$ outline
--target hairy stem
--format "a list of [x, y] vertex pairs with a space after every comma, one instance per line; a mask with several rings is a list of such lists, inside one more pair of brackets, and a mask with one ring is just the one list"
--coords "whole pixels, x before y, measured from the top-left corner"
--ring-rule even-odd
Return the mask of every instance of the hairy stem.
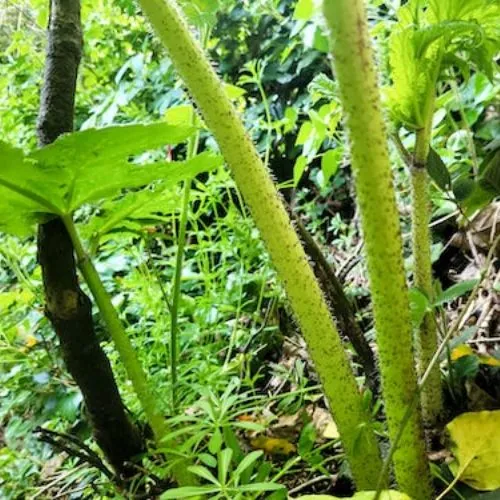
[[[429, 149], [431, 129], [431, 120], [427, 120], [427, 125], [417, 132], [414, 161], [411, 167], [412, 201], [412, 242], [414, 262], [414, 285], [420, 290], [432, 301], [433, 297], [431, 253], [431, 241], [429, 225], [430, 216], [429, 183], [426, 166]], [[417, 367], [420, 377], [425, 370], [438, 346], [437, 330], [434, 312], [428, 312], [420, 325], [417, 340]], [[431, 427], [439, 418], [442, 408], [442, 400], [441, 377], [439, 363], [433, 369], [427, 384], [422, 392], [421, 403], [424, 422]], [[429, 114], [432, 120], [432, 113]]]
[[232, 105], [222, 84], [199, 45], [190, 33], [176, 4], [171, 0], [139, 0], [140, 4], [166, 47], [174, 64], [197, 104], [208, 126], [213, 133], [258, 227], [284, 286], [307, 343], [340, 432], [349, 462], [358, 486], [362, 489], [375, 487], [381, 464], [377, 442], [368, 422], [370, 418], [363, 406], [357, 385], [337, 331], [320, 288], [278, 193], [267, 170], [264, 166], [246, 132], [242, 122]]
[[[398, 435], [400, 424], [417, 389], [417, 383], [412, 348], [412, 333], [408, 293], [403, 264], [402, 241], [387, 145], [387, 135], [381, 109], [377, 78], [363, 0], [324, 0], [324, 13], [331, 32], [331, 47], [335, 60], [335, 70], [341, 93], [351, 145], [352, 167], [354, 172], [365, 245], [366, 258], [372, 296], [384, 400], [390, 439], [394, 441]], [[415, 411], [411, 415], [393, 459], [396, 477], [401, 489], [415, 500], [427, 500], [432, 497], [429, 472], [419, 412]]]

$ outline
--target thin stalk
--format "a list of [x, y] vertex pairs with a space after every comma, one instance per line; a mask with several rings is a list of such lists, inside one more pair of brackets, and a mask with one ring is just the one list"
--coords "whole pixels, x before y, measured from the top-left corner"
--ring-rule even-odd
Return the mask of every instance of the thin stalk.
[[162, 415], [157, 406], [154, 393], [147, 380], [146, 375], [137, 357], [133, 346], [125, 331], [111, 300], [91, 260], [84, 249], [71, 216], [66, 216], [62, 218], [71, 239], [77, 258], [78, 266], [98, 306], [100, 312], [122, 361], [127, 373], [145, 413], [148, 422], [158, 443], [166, 433], [167, 429]]
[[[387, 143], [387, 134], [382, 113], [373, 52], [369, 35], [364, 0], [324, 0], [324, 14], [330, 30], [330, 42], [351, 144], [352, 165], [365, 245], [366, 258], [372, 298], [385, 408], [390, 439], [394, 442], [398, 436], [401, 422], [418, 389], [412, 349], [412, 334], [409, 301], [403, 262], [402, 239]], [[419, 411], [413, 411], [410, 416], [393, 459], [396, 478], [402, 491], [415, 500], [429, 500], [432, 496], [431, 481]]]
[[[430, 220], [429, 177], [426, 169], [432, 132], [432, 124], [435, 102], [435, 83], [439, 66], [438, 62], [435, 70], [435, 74], [427, 93], [422, 115], [423, 127], [417, 131], [413, 163], [410, 168], [410, 174], [412, 189], [412, 248], [414, 260], [414, 285], [426, 295], [431, 302], [433, 298], [432, 268], [431, 253], [431, 238], [429, 224]], [[430, 375], [429, 381], [422, 393], [421, 404], [424, 422], [430, 427], [438, 421], [441, 414], [443, 406], [440, 368], [438, 363]], [[438, 345], [437, 331], [434, 312], [427, 312], [419, 328], [417, 343], [417, 371], [421, 375], [428, 365]]]
[[[432, 301], [434, 296], [432, 281], [431, 245], [431, 239], [429, 226], [430, 216], [430, 202], [428, 194], [429, 186], [428, 174], [425, 165], [429, 149], [428, 130], [417, 131], [417, 137], [414, 163], [411, 169], [412, 201], [412, 245], [414, 261], [414, 285], [420, 290]], [[419, 328], [417, 343], [417, 372], [421, 375], [428, 365], [438, 345], [437, 330], [434, 314], [433, 310], [426, 314]], [[432, 371], [428, 384], [422, 393], [421, 403], [424, 422], [430, 426], [434, 425], [441, 415], [443, 401], [442, 400], [441, 375], [438, 363]]]
[[186, 180], [184, 184], [184, 189], [182, 210], [178, 237], [177, 242], [176, 266], [174, 280], [174, 285], [172, 297], [171, 318], [170, 343], [170, 357], [171, 379], [171, 401], [173, 414], [176, 414], [177, 404], [177, 368], [178, 346], [178, 327], [179, 307], [181, 292], [181, 284], [182, 270], [186, 237], [186, 232], [191, 186], [191, 180]]
[[267, 137], [267, 141], [264, 159], [264, 164], [266, 168], [269, 166], [270, 153], [271, 149], [272, 135], [272, 118], [268, 99], [263, 86], [260, 78], [257, 78], [256, 81], [258, 89], [261, 95], [262, 100], [265, 112], [267, 126], [268, 130]]
[[[172, 0], [139, 0], [143, 12], [147, 15], [167, 49], [172, 61], [197, 104], [207, 125], [215, 137], [266, 245], [302, 330], [338, 427], [354, 477], [360, 489], [374, 489], [381, 466], [381, 461], [377, 441], [369, 423], [370, 416], [365, 409], [348, 359], [324, 297], [273, 181], [258, 155], [220, 80], [199, 45], [189, 31], [177, 4]], [[360, 443], [360, 431], [363, 439]]]
[[[171, 380], [171, 397], [172, 413], [176, 415], [177, 409], [177, 390], [178, 378], [177, 374], [178, 354], [178, 341], [179, 333], [178, 329], [179, 307], [181, 292], [181, 282], [186, 240], [186, 234], [192, 179], [186, 179], [184, 183], [183, 200], [181, 218], [179, 225], [179, 233], [177, 239], [177, 246], [176, 263], [173, 292], [172, 297], [172, 304], [170, 312], [171, 318], [170, 341], [170, 358]], [[194, 137], [189, 139], [186, 156], [188, 160], [194, 157], [198, 150], [200, 134], [197, 132]], [[208, 31], [203, 37], [204, 45], [209, 36]], [[193, 123], [196, 118], [193, 115]]]

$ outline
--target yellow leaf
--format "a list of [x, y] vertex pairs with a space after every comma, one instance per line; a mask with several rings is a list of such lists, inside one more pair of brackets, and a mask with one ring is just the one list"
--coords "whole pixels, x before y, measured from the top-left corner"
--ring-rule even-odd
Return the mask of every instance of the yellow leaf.
[[260, 449], [267, 453], [271, 455], [289, 455], [296, 451], [296, 447], [286, 439], [274, 438], [263, 436], [258, 436], [250, 441], [251, 446], [255, 449]]
[[453, 442], [451, 450], [457, 461], [450, 464], [450, 468], [455, 476], [468, 485], [478, 490], [492, 491], [500, 487], [500, 410], [486, 411], [462, 414], [447, 425], [447, 429]]
[[462, 357], [470, 355], [475, 355], [478, 359], [480, 364], [492, 366], [500, 366], [500, 360], [491, 356], [476, 353], [469, 345], [465, 344], [459, 345], [452, 351], [451, 356], [452, 361], [455, 361]]
[[[382, 500], [412, 500], [409, 496], [403, 493], [393, 490], [386, 490], [381, 492], [379, 499]], [[307, 495], [296, 498], [296, 500], [340, 500], [340, 497], [338, 497], [327, 495]], [[356, 493], [350, 500], [373, 500], [376, 492], [374, 491], [362, 491]], [[343, 500], [348, 500], [344, 498]]]
[[335, 423], [335, 422], [332, 421], [328, 423], [324, 429], [322, 434], [324, 438], [331, 439], [336, 439], [340, 437], [337, 427]]
[[469, 345], [465, 344], [460, 344], [452, 350], [451, 355], [451, 361], [455, 361], [462, 357], [475, 354], [473, 350]]
[[27, 348], [31, 348], [35, 346], [38, 342], [38, 340], [32, 335], [28, 335], [25, 340], [25, 345]]
[[496, 366], [496, 367], [500, 366], [500, 360], [494, 357], [486, 355], [478, 355], [479, 361], [482, 364], [492, 366]]

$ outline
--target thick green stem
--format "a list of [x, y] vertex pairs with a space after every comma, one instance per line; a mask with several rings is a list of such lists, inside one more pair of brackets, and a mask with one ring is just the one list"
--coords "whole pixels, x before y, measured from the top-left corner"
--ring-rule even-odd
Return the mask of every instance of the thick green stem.
[[[287, 293], [308, 345], [309, 350], [329, 401], [357, 484], [362, 489], [374, 488], [382, 464], [375, 436], [367, 424], [369, 417], [364, 409], [357, 385], [337, 331], [330, 315], [328, 308], [300, 242], [269, 174], [259, 157], [228, 97], [224, 87], [198, 44], [191, 35], [176, 4], [170, 0], [140, 0], [140, 4], [168, 50], [172, 60], [202, 113], [206, 123], [213, 133], [259, 229]], [[363, 428], [363, 441], [358, 441]]]
[[[363, 0], [324, 0], [324, 13], [331, 32], [331, 46], [335, 60], [336, 77], [339, 83], [351, 144], [352, 165], [355, 176], [358, 204], [360, 209], [374, 313], [385, 407], [390, 438], [395, 441], [401, 423], [417, 389], [417, 383], [412, 348], [412, 334], [408, 294], [403, 264], [402, 241], [387, 145], [387, 135], [381, 109], [376, 73]], [[415, 500], [426, 500], [432, 497], [428, 467], [419, 412], [415, 411], [411, 415], [394, 457], [395, 474], [401, 489]]]
[[131, 342], [126, 333], [108, 294], [92, 262], [85, 251], [71, 217], [66, 215], [63, 221], [72, 241], [80, 270], [98, 306], [100, 312], [122, 361], [145, 413], [148, 422], [155, 436], [156, 441], [160, 442], [167, 430], [164, 420], [157, 406], [154, 393], [148, 383], [143, 369], [137, 357]]
[[[412, 198], [412, 239], [414, 263], [414, 285], [424, 293], [432, 300], [433, 296], [431, 252], [431, 241], [429, 225], [430, 215], [429, 184], [426, 166], [430, 143], [432, 112], [429, 112], [430, 118], [426, 120], [426, 126], [417, 132], [416, 139], [414, 160], [411, 170]], [[417, 343], [417, 368], [420, 376], [425, 372], [438, 346], [437, 330], [434, 313], [429, 311], [424, 318], [419, 328]], [[439, 364], [433, 367], [429, 380], [422, 392], [421, 402], [424, 422], [431, 427], [439, 418], [442, 408], [442, 399], [441, 378]]]

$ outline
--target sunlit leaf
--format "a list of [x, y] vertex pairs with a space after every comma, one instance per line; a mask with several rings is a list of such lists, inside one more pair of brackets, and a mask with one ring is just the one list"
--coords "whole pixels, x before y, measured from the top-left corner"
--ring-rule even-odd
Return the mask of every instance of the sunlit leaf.
[[289, 455], [296, 451], [296, 446], [288, 441], [289, 440], [278, 438], [273, 438], [265, 436], [258, 436], [250, 441], [251, 446], [255, 449], [259, 449], [271, 455]]
[[459, 477], [459, 479], [475, 489], [488, 491], [500, 488], [500, 410], [495, 411], [485, 411], [470, 413], [465, 413], [456, 418], [446, 426], [453, 444], [451, 450], [456, 460], [449, 466], [454, 475]]
[[91, 129], [62, 136], [52, 144], [34, 152], [29, 156], [40, 164], [43, 169], [60, 169], [65, 175], [65, 212], [70, 212], [85, 203], [114, 194], [121, 189], [141, 186], [160, 178], [169, 171], [167, 162], [148, 165], [138, 165], [130, 162], [131, 158], [146, 151], [179, 143], [187, 139], [195, 130], [191, 127], [176, 126], [163, 123], [146, 125], [136, 125], [118, 126], [101, 129]]
[[436, 306], [441, 305], [447, 302], [450, 302], [464, 295], [474, 289], [478, 282], [477, 278], [472, 280], [467, 280], [453, 285], [441, 293], [435, 300], [433, 305]]
[[[392, 490], [386, 490], [381, 492], [380, 496], [380, 500], [412, 500], [409, 496], [403, 493]], [[340, 500], [341, 497], [332, 496], [328, 495], [304, 495], [306, 496], [296, 497], [296, 500]], [[362, 491], [356, 493], [350, 498], [354, 500], [373, 500], [375, 495], [375, 491]]]

